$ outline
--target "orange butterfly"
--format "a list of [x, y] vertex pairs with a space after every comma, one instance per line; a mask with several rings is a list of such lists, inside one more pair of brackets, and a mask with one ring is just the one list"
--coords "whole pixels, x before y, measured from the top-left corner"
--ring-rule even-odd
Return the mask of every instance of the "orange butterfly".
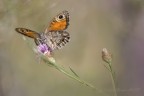
[[62, 12], [52, 19], [51, 23], [50, 24], [46, 29], [44, 32], [40, 33], [24, 28], [17, 28], [15, 29], [17, 32], [22, 34], [28, 37], [33, 38], [37, 46], [39, 46], [41, 44], [46, 44], [50, 50], [60, 49], [61, 47], [65, 46], [65, 44], [69, 42], [70, 38], [70, 37], [69, 33], [64, 30], [68, 27], [69, 23], [69, 15], [68, 11], [64, 11]]

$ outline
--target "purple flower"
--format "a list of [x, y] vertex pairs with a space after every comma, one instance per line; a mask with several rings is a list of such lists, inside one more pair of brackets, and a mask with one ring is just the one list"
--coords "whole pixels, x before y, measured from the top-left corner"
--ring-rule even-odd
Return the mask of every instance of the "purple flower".
[[46, 44], [41, 44], [37, 46], [38, 51], [44, 54], [49, 53], [51, 52], [51, 48]]

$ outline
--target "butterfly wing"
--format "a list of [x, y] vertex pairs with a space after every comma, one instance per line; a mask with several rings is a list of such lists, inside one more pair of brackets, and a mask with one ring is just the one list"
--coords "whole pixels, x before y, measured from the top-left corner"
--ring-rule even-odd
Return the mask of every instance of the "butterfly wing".
[[33, 38], [37, 46], [38, 45], [41, 43], [41, 39], [40, 34], [36, 32], [29, 29], [23, 28], [16, 28], [15, 30], [19, 33], [28, 37]]
[[60, 31], [64, 30], [68, 27], [69, 23], [69, 15], [68, 11], [62, 11], [62, 12], [52, 19], [52, 20], [49, 26], [46, 28], [45, 33], [55, 31]]
[[34, 39], [39, 37], [39, 33], [36, 32], [29, 29], [23, 28], [16, 28], [15, 30], [19, 33], [26, 36]]
[[65, 47], [65, 43], [66, 44], [69, 42], [70, 38], [70, 36], [68, 32], [64, 31], [57, 31], [53, 32], [48, 32], [46, 35], [47, 40], [46, 38], [47, 42], [46, 40], [47, 44], [48, 45], [49, 45], [52, 50], [59, 49], [61, 49], [64, 45]]
[[69, 24], [69, 15], [68, 11], [62, 11], [62, 12], [57, 15], [57, 16], [53, 18], [50, 24], [46, 29], [44, 33], [45, 35], [46, 33], [47, 43], [51, 48], [52, 50], [57, 49], [61, 49], [64, 45], [65, 47], [65, 44], [69, 42], [70, 38], [70, 36], [68, 32], [64, 31], [68, 26]]

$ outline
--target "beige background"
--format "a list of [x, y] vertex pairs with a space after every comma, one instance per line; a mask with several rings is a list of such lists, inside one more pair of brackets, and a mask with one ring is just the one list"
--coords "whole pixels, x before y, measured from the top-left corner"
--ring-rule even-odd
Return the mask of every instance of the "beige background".
[[[62, 50], [54, 51], [54, 58], [56, 59], [57, 63], [62, 65], [69, 70], [69, 66], [74, 69], [81, 78], [89, 82], [95, 86], [99, 89], [106, 91], [108, 95], [112, 96], [113, 92], [110, 76], [108, 72], [103, 65], [104, 63], [101, 58], [101, 52], [102, 48], [106, 48], [110, 50], [113, 55], [113, 66], [116, 72], [116, 74], [118, 93], [119, 96], [143, 96], [144, 92], [144, 58], [144, 31], [144, 0], [38, 0], [0, 0], [0, 96], [106, 96], [87, 87], [82, 85], [75, 81], [67, 77], [63, 74], [52, 68], [48, 66], [44, 63], [39, 64], [36, 57], [32, 50], [22, 38], [20, 34], [16, 33], [14, 29], [17, 27], [22, 27], [37, 31], [38, 32], [43, 32], [53, 17], [57, 15], [61, 11], [65, 10], [69, 11], [70, 15], [70, 24], [67, 30], [71, 36], [71, 40]], [[33, 43], [33, 39], [28, 41]]]

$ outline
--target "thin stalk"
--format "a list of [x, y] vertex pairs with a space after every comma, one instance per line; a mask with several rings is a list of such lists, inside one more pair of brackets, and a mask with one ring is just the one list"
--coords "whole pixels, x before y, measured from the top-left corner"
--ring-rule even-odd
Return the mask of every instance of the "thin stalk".
[[111, 66], [111, 63], [109, 63], [109, 67], [111, 71], [110, 72], [112, 83], [113, 88], [114, 92], [114, 96], [117, 96], [117, 93], [116, 87], [115, 83], [116, 85], [115, 80], [114, 72]]
[[85, 81], [80, 79], [79, 77], [71, 74], [67, 71], [61, 66], [60, 66], [54, 62], [52, 62], [46, 58], [45, 57], [45, 56], [40, 57], [44, 60], [43, 61], [49, 65], [49, 64], [53, 65], [51, 66], [57, 69], [57, 70], [63, 73], [67, 76], [79, 82], [80, 83], [90, 87], [100, 93], [106, 96], [109, 96], [101, 90], [98, 89], [92, 85]]
[[51, 66], [55, 68], [69, 77], [81, 83], [94, 89], [97, 89], [92, 85], [90, 84], [85, 81], [81, 80], [77, 77], [73, 75], [72, 75], [64, 69], [64, 68], [53, 62], [51, 62], [44, 57], [44, 59], [42, 56], [42, 58], [47, 64], [52, 63], [53, 66]]

